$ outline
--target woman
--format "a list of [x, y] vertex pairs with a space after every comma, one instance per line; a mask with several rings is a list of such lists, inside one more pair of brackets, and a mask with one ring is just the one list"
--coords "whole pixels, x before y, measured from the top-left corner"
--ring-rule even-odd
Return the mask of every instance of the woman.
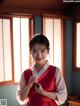
[[67, 98], [67, 92], [65, 84], [63, 77], [60, 72], [59, 68], [58, 68], [54, 66], [50, 65], [47, 59], [47, 57], [49, 53], [49, 41], [44, 35], [40, 34], [36, 35], [31, 39], [29, 46], [30, 48], [30, 52], [32, 56], [34, 61], [34, 65], [30, 68], [24, 71], [21, 77], [20, 83], [19, 86], [17, 93], [17, 98], [21, 105], [23, 102], [25, 106], [57, 106], [63, 104]]

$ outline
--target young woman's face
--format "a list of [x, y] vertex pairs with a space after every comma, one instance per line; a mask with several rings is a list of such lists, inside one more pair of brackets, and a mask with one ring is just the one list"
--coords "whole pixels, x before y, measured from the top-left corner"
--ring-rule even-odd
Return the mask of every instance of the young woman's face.
[[35, 63], [40, 64], [44, 63], [48, 54], [48, 51], [45, 45], [39, 44], [38, 43], [34, 45], [31, 51], [32, 56], [35, 62]]

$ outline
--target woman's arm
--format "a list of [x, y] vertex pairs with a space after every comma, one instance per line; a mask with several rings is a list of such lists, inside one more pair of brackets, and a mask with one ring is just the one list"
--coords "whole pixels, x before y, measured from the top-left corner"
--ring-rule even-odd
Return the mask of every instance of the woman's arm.
[[20, 84], [19, 84], [16, 96], [19, 103], [25, 103], [23, 102], [27, 99], [30, 89], [33, 85], [35, 79], [32, 75], [32, 78], [31, 76], [26, 87], [25, 83], [24, 76], [24, 75], [23, 73], [20, 80]]
[[58, 67], [56, 70], [56, 78], [57, 92], [56, 93], [58, 101], [57, 99], [56, 103], [57, 101], [57, 104], [61, 105], [62, 104], [66, 101], [67, 97], [67, 91], [64, 79], [62, 74], [59, 69]]
[[28, 94], [30, 90], [31, 86], [29, 85], [27, 85], [24, 89], [18, 92], [19, 97], [20, 95], [20, 100], [23, 101], [28, 97]]

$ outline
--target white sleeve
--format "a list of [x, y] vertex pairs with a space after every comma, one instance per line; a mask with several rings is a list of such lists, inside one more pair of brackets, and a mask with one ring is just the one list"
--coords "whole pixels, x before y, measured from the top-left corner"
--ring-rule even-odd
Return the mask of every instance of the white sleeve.
[[58, 67], [56, 70], [56, 78], [57, 92], [56, 93], [58, 101], [57, 99], [56, 102], [59, 106], [60, 105], [62, 104], [66, 101], [67, 97], [67, 91], [65, 83], [63, 76], [60, 71]]
[[21, 104], [19, 105], [26, 105], [28, 101], [28, 98], [27, 98], [23, 101], [21, 101], [20, 96], [20, 94], [24, 89], [26, 87], [24, 77], [24, 72], [21, 77], [20, 82], [17, 87], [16, 97], [18, 102]]

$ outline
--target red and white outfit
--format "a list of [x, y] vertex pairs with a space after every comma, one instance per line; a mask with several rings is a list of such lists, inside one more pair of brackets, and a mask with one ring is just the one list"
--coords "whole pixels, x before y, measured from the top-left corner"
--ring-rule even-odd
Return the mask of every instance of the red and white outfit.
[[[24, 102], [25, 104], [25, 106], [27, 106], [27, 100], [29, 100], [29, 102], [28, 106], [57, 106], [63, 104], [67, 98], [67, 92], [64, 80], [62, 75], [60, 71], [57, 67], [50, 65], [49, 66], [48, 60], [47, 62], [43, 67], [38, 73], [36, 72], [34, 66], [32, 69], [28, 69], [24, 71], [21, 77], [21, 79], [17, 93], [17, 97], [19, 98], [19, 95], [20, 93], [26, 86], [30, 77], [33, 76], [37, 77], [36, 78], [36, 81], [41, 84], [44, 90], [48, 92], [51, 92], [56, 94], [57, 100], [53, 100], [45, 96], [43, 96], [37, 93], [35, 90], [34, 85], [30, 90], [30, 91], [28, 95], [28, 99], [27, 97]], [[20, 99], [19, 102], [21, 103]]]

